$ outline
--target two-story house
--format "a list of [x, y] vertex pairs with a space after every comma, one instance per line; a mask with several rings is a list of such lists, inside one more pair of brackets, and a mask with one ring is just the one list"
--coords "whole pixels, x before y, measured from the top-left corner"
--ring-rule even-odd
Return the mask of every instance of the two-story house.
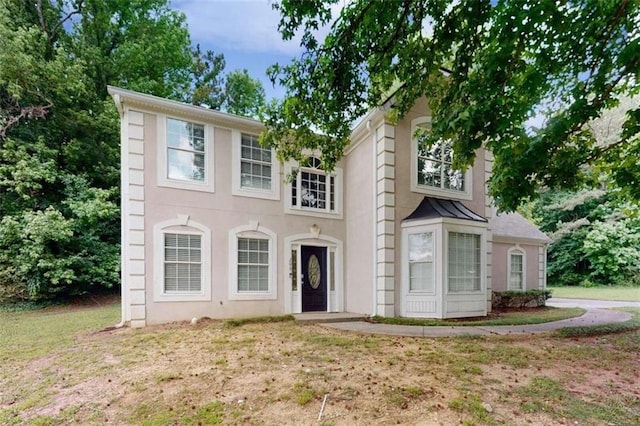
[[382, 108], [372, 110], [352, 131], [351, 142], [342, 160], [331, 173], [322, 169], [318, 158], [311, 153], [305, 162], [280, 164], [272, 150], [263, 148], [256, 140], [264, 125], [254, 120], [117, 88], [108, 88], [121, 115], [122, 199], [122, 320], [134, 327], [198, 317], [225, 318], [319, 311], [394, 316], [449, 318], [486, 315], [490, 310], [492, 290], [544, 288], [546, 275], [545, 252], [548, 238], [518, 214], [497, 215], [485, 188], [492, 164], [490, 153], [479, 149], [473, 166], [464, 173], [451, 168], [452, 151], [445, 143], [428, 149], [415, 130], [430, 125], [427, 103], [422, 99], [397, 125], [389, 123]]

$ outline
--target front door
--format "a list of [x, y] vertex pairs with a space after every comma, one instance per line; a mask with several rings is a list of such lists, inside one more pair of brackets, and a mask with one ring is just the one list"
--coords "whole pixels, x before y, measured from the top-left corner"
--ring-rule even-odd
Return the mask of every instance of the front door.
[[302, 276], [302, 312], [315, 311], [327, 311], [327, 274], [326, 261], [327, 247], [302, 246], [301, 250]]

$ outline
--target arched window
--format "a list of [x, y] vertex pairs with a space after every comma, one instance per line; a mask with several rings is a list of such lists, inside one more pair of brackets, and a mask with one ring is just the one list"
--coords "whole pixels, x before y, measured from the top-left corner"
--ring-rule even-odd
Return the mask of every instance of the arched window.
[[203, 225], [191, 220], [186, 215], [182, 215], [177, 218], [157, 224], [154, 229], [154, 301], [194, 301], [211, 300], [211, 264], [210, 259], [211, 231]]
[[276, 276], [277, 237], [274, 232], [256, 223], [235, 228], [229, 231], [229, 300], [277, 299]]
[[322, 167], [320, 159], [314, 156], [309, 156], [295, 171], [295, 175], [290, 185], [290, 208], [294, 211], [302, 211], [322, 213], [339, 213], [340, 209], [341, 178], [342, 174], [341, 170], [337, 168], [331, 173], [326, 172]]

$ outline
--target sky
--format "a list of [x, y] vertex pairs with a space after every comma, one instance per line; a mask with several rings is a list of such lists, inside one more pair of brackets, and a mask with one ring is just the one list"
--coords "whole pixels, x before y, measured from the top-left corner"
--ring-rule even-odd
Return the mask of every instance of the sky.
[[224, 55], [226, 62], [226, 73], [238, 69], [247, 69], [251, 76], [261, 80], [265, 89], [267, 99], [284, 97], [284, 88], [274, 88], [266, 74], [267, 67], [276, 63], [287, 64], [295, 57], [299, 56], [302, 51], [299, 45], [299, 39], [295, 41], [283, 41], [277, 29], [280, 14], [272, 9], [270, 0], [172, 0], [171, 5], [173, 9], [183, 12], [186, 16], [189, 30], [193, 44], [199, 44], [203, 51], [210, 50]]

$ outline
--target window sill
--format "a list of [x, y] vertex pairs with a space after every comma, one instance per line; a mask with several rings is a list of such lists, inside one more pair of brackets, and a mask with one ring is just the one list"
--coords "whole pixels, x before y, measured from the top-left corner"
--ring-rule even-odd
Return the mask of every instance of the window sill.
[[206, 301], [211, 301], [211, 296], [207, 294], [201, 293], [177, 293], [173, 294], [164, 293], [154, 296], [154, 302], [183, 302]]
[[186, 181], [179, 181], [173, 180], [163, 179], [158, 182], [157, 186], [176, 189], [196, 191], [203, 192], [214, 193], [214, 188], [212, 183], [201, 183]]
[[246, 188], [234, 188], [232, 192], [232, 196], [237, 196], [251, 198], [279, 201], [280, 197], [278, 191], [272, 191], [265, 190]]
[[423, 186], [415, 185], [415, 184], [411, 186], [411, 191], [422, 194], [436, 196], [436, 197], [452, 199], [468, 200], [472, 200], [472, 196], [471, 191], [460, 191], [443, 189], [434, 187]]
[[325, 218], [334, 219], [343, 219], [342, 211], [333, 211], [319, 210], [300, 208], [293, 207], [289, 207], [285, 209], [285, 213], [288, 214], [306, 216]]
[[265, 293], [252, 293], [248, 292], [244, 293], [236, 293], [229, 294], [228, 299], [236, 301], [265, 300], [276, 300], [277, 296], [271, 292]]

